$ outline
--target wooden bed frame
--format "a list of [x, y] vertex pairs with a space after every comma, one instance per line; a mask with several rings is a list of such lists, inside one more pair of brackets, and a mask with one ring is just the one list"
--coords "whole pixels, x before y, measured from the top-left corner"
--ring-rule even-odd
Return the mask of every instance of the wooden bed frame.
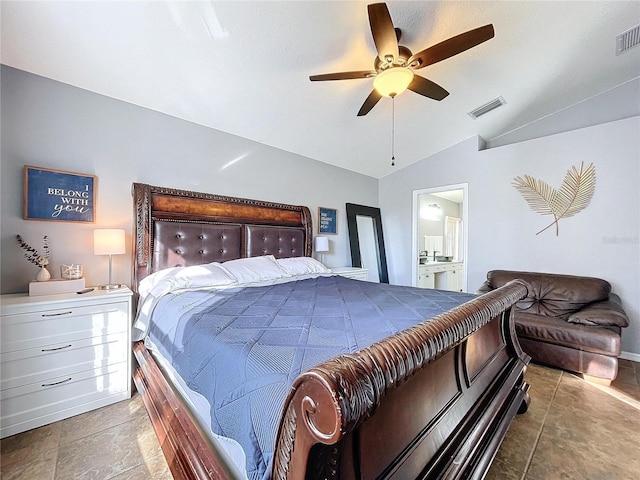
[[[529, 357], [519, 348], [509, 308], [528, 293], [525, 283], [516, 281], [356, 353], [338, 356], [305, 372], [295, 380], [282, 411], [272, 471], [272, 479], [382, 479], [483, 478], [514, 416], [527, 410], [529, 386], [522, 379]], [[308, 208], [136, 184], [133, 188], [135, 216], [134, 290], [141, 278], [163, 268], [267, 254], [279, 257], [311, 255], [312, 220]], [[147, 410], [175, 479], [215, 479], [234, 478], [213, 446], [206, 439], [142, 342], [133, 345], [138, 365], [133, 378]]]

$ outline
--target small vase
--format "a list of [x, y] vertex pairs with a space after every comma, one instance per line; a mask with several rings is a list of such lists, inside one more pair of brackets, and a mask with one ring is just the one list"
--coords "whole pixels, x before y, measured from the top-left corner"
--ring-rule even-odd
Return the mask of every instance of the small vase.
[[51, 276], [50, 272], [48, 271], [46, 267], [41, 267], [36, 275], [35, 280], [39, 282], [42, 282], [50, 280]]

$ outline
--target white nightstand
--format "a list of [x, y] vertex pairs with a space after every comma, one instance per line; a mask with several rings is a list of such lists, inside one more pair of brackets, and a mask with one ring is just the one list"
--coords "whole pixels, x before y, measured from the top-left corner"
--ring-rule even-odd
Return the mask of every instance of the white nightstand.
[[116, 290], [95, 290], [89, 293], [34, 296], [23, 294], [0, 295], [0, 359], [2, 375], [0, 383], [0, 438], [15, 434], [129, 398], [131, 394], [131, 333], [132, 293], [127, 287]]
[[336, 274], [344, 277], [359, 280], [368, 281], [368, 274], [369, 270], [367, 268], [355, 267], [330, 267], [331, 271]]

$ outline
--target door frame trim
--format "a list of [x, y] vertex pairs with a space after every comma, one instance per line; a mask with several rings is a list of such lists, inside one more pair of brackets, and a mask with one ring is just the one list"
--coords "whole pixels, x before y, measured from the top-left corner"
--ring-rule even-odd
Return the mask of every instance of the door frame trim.
[[419, 253], [418, 243], [419, 221], [419, 208], [418, 201], [419, 195], [437, 193], [454, 190], [463, 190], [463, 210], [462, 214], [463, 236], [463, 278], [462, 285], [463, 291], [467, 292], [467, 276], [468, 254], [468, 232], [469, 228], [468, 217], [468, 183], [460, 183], [458, 184], [446, 185], [415, 190], [413, 192], [412, 215], [412, 251], [411, 255], [412, 261], [412, 285], [417, 287], [418, 281], [418, 275]]

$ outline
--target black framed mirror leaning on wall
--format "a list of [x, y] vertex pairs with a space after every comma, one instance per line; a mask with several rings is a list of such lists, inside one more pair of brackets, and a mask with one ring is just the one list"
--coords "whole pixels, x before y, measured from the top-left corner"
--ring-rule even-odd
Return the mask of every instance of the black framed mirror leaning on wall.
[[[354, 267], [362, 267], [370, 269], [370, 275], [375, 271], [380, 283], [389, 283], [386, 257], [381, 218], [381, 212], [379, 208], [347, 203], [346, 204], [346, 209], [349, 237], [352, 265]], [[369, 262], [365, 259], [373, 259]], [[363, 257], [365, 261], [363, 266]]]

